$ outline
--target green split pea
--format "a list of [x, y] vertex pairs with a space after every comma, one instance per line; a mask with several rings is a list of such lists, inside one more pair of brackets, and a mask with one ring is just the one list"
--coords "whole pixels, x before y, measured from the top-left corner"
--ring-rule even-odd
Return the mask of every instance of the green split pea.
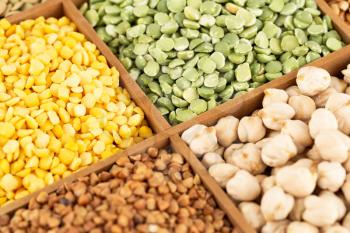
[[339, 35], [333, 28], [330, 17], [321, 15], [314, 0], [171, 0], [91, 0], [80, 8], [82, 12], [100, 36], [117, 56], [150, 99], [173, 125], [192, 118], [232, 98], [243, 94], [267, 82], [275, 79], [303, 65], [341, 48], [344, 44]]

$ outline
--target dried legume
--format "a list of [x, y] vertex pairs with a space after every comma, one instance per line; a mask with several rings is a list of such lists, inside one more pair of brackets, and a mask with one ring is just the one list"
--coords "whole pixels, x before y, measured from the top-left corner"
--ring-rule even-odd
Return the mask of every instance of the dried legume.
[[[122, 62], [163, 115], [173, 124], [179, 123], [230, 99], [291, 71], [318, 58], [338, 49], [344, 45], [338, 33], [334, 31], [329, 16], [322, 16], [314, 0], [299, 1], [289, 0], [258, 1], [254, 0], [227, 2], [229, 1], [179, 1], [175, 0], [145, 1], [108, 1], [92, 0], [82, 6], [82, 11], [87, 19], [96, 29], [99, 35], [119, 57]], [[185, 92], [188, 88], [192, 88], [190, 92]]]
[[0, 18], [12, 15], [13, 14], [18, 13], [22, 11], [26, 10], [38, 4], [45, 2], [47, 0], [0, 0]]
[[[249, 224], [258, 232], [265, 233], [285, 232], [290, 233], [349, 232], [350, 216], [349, 212], [350, 194], [350, 158], [349, 154], [350, 144], [350, 133], [349, 106], [350, 96], [348, 92], [350, 81], [350, 63], [346, 69], [342, 70], [343, 78], [331, 77], [328, 71], [317, 67], [305, 66], [299, 70], [296, 80], [297, 86], [290, 87], [286, 90], [276, 89], [265, 89], [262, 105], [262, 109], [258, 109], [248, 116], [238, 119], [233, 116], [222, 117], [214, 126], [209, 127], [199, 124], [193, 126], [182, 133], [182, 137], [207, 169], [209, 173], [236, 203]], [[276, 2], [272, 0], [271, 4]]]
[[125, 89], [119, 86], [119, 72], [114, 68], [109, 67], [105, 57], [100, 54], [95, 45], [85, 39], [84, 35], [76, 31], [76, 26], [66, 17], [58, 19], [41, 17], [34, 20], [27, 20], [17, 24], [11, 24], [5, 19], [0, 20], [1, 47], [0, 58], [0, 142], [0, 204], [20, 198], [38, 190], [49, 184], [97, 161], [113, 154], [152, 135], [152, 131], [147, 125], [142, 109], [136, 106]]
[[110, 232], [121, 233], [128, 232], [187, 233], [185, 232], [228, 233], [234, 232], [223, 211], [219, 209], [214, 199], [201, 183], [199, 177], [193, 173], [188, 163], [186, 163], [181, 155], [176, 153], [171, 154], [164, 150], [160, 150], [150, 147], [146, 153], [129, 156], [124, 155], [117, 159], [116, 163], [110, 170], [84, 177], [73, 183], [62, 187], [52, 194], [42, 193], [31, 200], [27, 209], [19, 209], [11, 216], [0, 216], [0, 232], [5, 233], [25, 231], [68, 233], [87, 232], [95, 233]]

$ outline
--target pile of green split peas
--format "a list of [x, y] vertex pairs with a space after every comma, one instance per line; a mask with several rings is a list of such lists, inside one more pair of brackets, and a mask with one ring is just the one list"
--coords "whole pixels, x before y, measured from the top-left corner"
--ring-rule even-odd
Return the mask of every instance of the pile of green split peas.
[[328, 16], [322, 16], [314, 0], [122, 0], [91, 0], [81, 7], [81, 11], [96, 30], [99, 35], [119, 58], [132, 76], [171, 124], [176, 124], [190, 119], [232, 98], [255, 88], [261, 85], [344, 46], [339, 34], [333, 29], [332, 22]]

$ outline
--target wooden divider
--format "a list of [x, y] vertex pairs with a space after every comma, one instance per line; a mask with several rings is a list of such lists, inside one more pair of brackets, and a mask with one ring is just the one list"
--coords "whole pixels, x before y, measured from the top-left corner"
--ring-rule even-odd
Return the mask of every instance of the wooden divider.
[[[350, 41], [348, 40], [350, 33], [350, 25], [345, 22], [333, 11], [325, 0], [315, 0], [320, 8], [324, 14], [329, 15], [332, 20], [336, 29], [343, 37], [345, 42], [350, 43]], [[345, 39], [344, 37], [345, 34]]]

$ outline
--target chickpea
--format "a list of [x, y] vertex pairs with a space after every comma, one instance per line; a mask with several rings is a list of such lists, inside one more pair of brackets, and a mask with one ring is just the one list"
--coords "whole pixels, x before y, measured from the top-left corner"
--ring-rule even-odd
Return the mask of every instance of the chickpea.
[[347, 87], [347, 83], [343, 80], [338, 78], [339, 77], [331, 76], [331, 84], [330, 86], [335, 89], [338, 93], [344, 93]]
[[298, 96], [298, 95], [302, 95], [302, 94], [299, 88], [297, 87], [299, 86], [294, 85], [289, 87], [286, 89], [286, 91], [289, 97]]
[[293, 108], [295, 111], [295, 119], [304, 121], [308, 121], [311, 117], [312, 113], [316, 110], [316, 105], [313, 99], [307, 96], [303, 95], [297, 95], [289, 98], [288, 104], [293, 107]]
[[210, 153], [207, 153], [203, 156], [202, 161], [203, 165], [207, 168], [208, 168], [215, 164], [221, 163], [225, 163], [225, 162], [219, 154], [212, 152], [208, 152]]
[[346, 177], [345, 181], [341, 188], [345, 198], [348, 203], [350, 203], [350, 174], [347, 174]]
[[309, 129], [307, 124], [302, 121], [298, 120], [286, 120], [281, 130], [281, 133], [289, 135], [293, 140], [294, 144], [297, 146], [299, 154], [300, 153], [302, 153], [306, 147], [310, 146], [313, 142], [311, 137], [309, 133]]
[[349, 135], [350, 133], [350, 120], [348, 116], [349, 116], [350, 112], [350, 106], [344, 106], [337, 110], [334, 114], [337, 120], [338, 124], [338, 126], [339, 130], [343, 132], [344, 134]]
[[342, 198], [338, 197], [337, 195], [332, 192], [328, 191], [323, 191], [318, 195], [321, 197], [330, 202], [334, 203], [337, 208], [337, 212], [338, 214], [337, 219], [338, 221], [342, 219], [345, 215], [347, 210], [347, 207], [346, 207], [344, 202]]
[[263, 162], [267, 165], [272, 167], [281, 166], [287, 163], [289, 159], [290, 159], [296, 155], [297, 155], [297, 148], [294, 143], [292, 139], [289, 135], [280, 134], [280, 135], [274, 137], [265, 144], [262, 149], [261, 155]]
[[265, 136], [266, 132], [266, 130], [260, 117], [256, 116], [254, 117], [243, 117], [240, 121], [238, 127], [238, 136], [241, 142], [250, 142], [254, 143], [260, 140]]
[[348, 142], [344, 139], [347, 139], [347, 136], [337, 130], [324, 130], [317, 135], [315, 139], [315, 145], [319, 152], [322, 159], [330, 161], [342, 163], [346, 161], [348, 158], [348, 153], [349, 147], [350, 149]]
[[303, 166], [290, 165], [282, 168], [276, 173], [276, 182], [278, 186], [282, 187], [284, 191], [298, 198], [305, 197], [313, 193], [314, 189], [315, 190], [317, 178], [317, 173], [312, 171], [310, 168]]
[[228, 117], [221, 118], [217, 123], [215, 126], [217, 138], [220, 145], [226, 147], [232, 144], [237, 138], [237, 130], [239, 122], [240, 121], [236, 118], [232, 116], [226, 116]]
[[248, 172], [244, 170], [240, 170], [227, 182], [226, 187], [227, 192], [234, 200], [241, 201], [252, 201], [256, 199], [259, 195], [261, 191], [261, 188], [259, 183], [256, 177], [255, 177]]
[[323, 108], [325, 107], [328, 100], [330, 96], [336, 93], [337, 93], [336, 89], [332, 87], [330, 87], [325, 90], [321, 92], [315, 96], [313, 96], [313, 99], [315, 103], [318, 108]]
[[204, 154], [210, 152], [214, 151], [218, 146], [217, 142], [216, 131], [214, 127], [207, 127], [200, 131], [200, 134], [196, 134], [190, 143], [190, 147], [195, 154], [200, 157]]
[[220, 163], [210, 166], [209, 170], [209, 174], [218, 182], [221, 187], [225, 187], [227, 183], [239, 170], [240, 169], [231, 164], [225, 163]]
[[260, 174], [264, 171], [266, 167], [264, 163], [262, 161], [260, 156], [261, 152], [260, 150], [255, 144], [251, 143], [247, 143], [241, 148], [233, 152], [231, 159], [232, 163], [238, 167], [242, 169], [244, 169], [255, 175]]
[[198, 135], [200, 135], [203, 130], [207, 128], [205, 125], [197, 124], [195, 125], [183, 132], [182, 136], [180, 137], [188, 144], [190, 144], [194, 138]]
[[310, 96], [314, 96], [321, 92], [325, 90], [329, 87], [331, 83], [331, 79], [330, 74], [325, 70], [317, 67], [309, 66], [305, 66], [307, 67], [302, 67], [298, 72], [296, 81], [299, 88], [303, 94]]
[[326, 233], [349, 233], [350, 231], [346, 228], [342, 226], [337, 225], [339, 226], [332, 226], [328, 228], [327, 229], [325, 232]]
[[299, 232], [308, 233], [319, 233], [319, 232], [318, 228], [308, 223], [304, 222], [292, 222], [288, 225], [286, 233], [301, 233]]
[[[329, 202], [326, 198], [313, 195], [306, 197], [304, 202], [305, 206], [305, 210], [303, 214], [303, 219], [307, 222], [311, 224], [316, 226], [321, 227], [334, 224], [336, 221], [338, 217], [338, 211], [336, 203], [332, 202]], [[326, 210], [328, 211], [323, 211]]]
[[261, 233], [285, 233], [287, 228], [289, 224], [289, 221], [287, 220], [284, 220], [280, 221], [275, 221], [267, 222], [262, 229]]
[[262, 196], [261, 203], [261, 210], [264, 217], [268, 222], [271, 221], [276, 221], [283, 220], [286, 218], [293, 208], [294, 204], [294, 199], [291, 195], [287, 194], [280, 188], [276, 186], [270, 189]]
[[282, 102], [283, 103], [287, 103], [289, 97], [286, 91], [279, 89], [271, 88], [264, 90], [264, 98], [262, 103], [263, 107], [265, 107], [273, 103], [278, 103]]
[[263, 192], [264, 193], [265, 193], [270, 189], [276, 186], [277, 186], [276, 176], [275, 175], [271, 175], [271, 176], [266, 177], [261, 181], [261, 185]]
[[317, 168], [319, 176], [318, 181], [318, 186], [325, 190], [328, 190], [332, 192], [337, 192], [343, 184], [346, 178], [346, 171], [342, 165], [340, 163], [336, 162], [330, 162], [324, 161], [320, 163], [319, 163]]
[[234, 164], [232, 158], [233, 153], [237, 150], [243, 147], [245, 145], [241, 143], [236, 143], [234, 144], [233, 144], [226, 148], [224, 152], [224, 155], [223, 155], [226, 162], [229, 163]]
[[309, 123], [309, 129], [311, 137], [315, 139], [315, 138], [319, 132], [327, 130], [334, 130], [338, 129], [338, 124], [336, 118], [333, 113], [328, 110], [323, 108], [318, 109], [312, 113], [311, 119]]
[[264, 108], [259, 112], [259, 116], [261, 117], [266, 128], [273, 130], [281, 130], [282, 127], [285, 120], [291, 119], [294, 117], [295, 113], [294, 109], [289, 105], [285, 103], [273, 103]]
[[350, 103], [350, 95], [342, 93], [334, 93], [330, 95], [326, 103], [325, 108], [330, 111], [334, 113], [335, 112], [341, 108], [345, 106], [349, 103]]
[[350, 232], [350, 213], [347, 213], [342, 222], [342, 226], [349, 230]]
[[249, 224], [255, 229], [259, 230], [265, 223], [266, 222], [262, 213], [259, 205], [253, 202], [241, 202], [239, 205], [239, 209], [240, 209], [243, 215]]
[[294, 221], [302, 221], [302, 217], [305, 210], [305, 206], [304, 201], [305, 203], [305, 198], [299, 198], [295, 199], [295, 204], [290, 214], [289, 213], [289, 218]]

